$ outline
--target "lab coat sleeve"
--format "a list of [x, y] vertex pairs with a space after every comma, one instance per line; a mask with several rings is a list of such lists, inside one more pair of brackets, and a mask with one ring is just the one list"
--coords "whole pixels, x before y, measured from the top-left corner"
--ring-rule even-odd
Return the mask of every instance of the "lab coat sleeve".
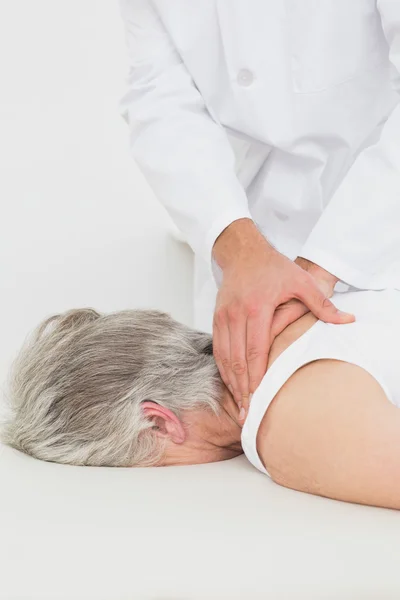
[[[367, 289], [380, 289], [388, 287], [400, 288], [400, 101], [384, 125], [378, 142], [362, 151], [357, 158], [317, 223], [299, 254], [324, 268], [346, 283], [358, 288]], [[400, 0], [378, 0], [377, 4], [380, 12], [384, 29], [390, 48], [390, 60], [400, 72]]]
[[235, 156], [223, 127], [210, 116], [203, 99], [170, 39], [158, 15], [149, 0], [119, 0], [129, 58], [129, 72], [126, 91], [120, 100], [120, 113], [129, 126], [130, 151], [151, 187], [193, 250], [206, 260], [212, 273], [212, 247], [219, 234], [234, 220], [245, 217], [251, 218], [246, 194], [235, 173]]

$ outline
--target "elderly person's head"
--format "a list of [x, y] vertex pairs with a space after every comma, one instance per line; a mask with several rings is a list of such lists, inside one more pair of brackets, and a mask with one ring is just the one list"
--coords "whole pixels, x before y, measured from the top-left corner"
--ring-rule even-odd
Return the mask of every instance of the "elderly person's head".
[[200, 463], [228, 459], [241, 453], [238, 409], [230, 393], [222, 381], [213, 356], [211, 335], [190, 328], [172, 319], [168, 314], [154, 310], [129, 310], [102, 315], [91, 309], [78, 309], [46, 319], [28, 339], [12, 368], [9, 398], [12, 413], [2, 432], [2, 441], [39, 459], [70, 464], [102, 466], [143, 466]]

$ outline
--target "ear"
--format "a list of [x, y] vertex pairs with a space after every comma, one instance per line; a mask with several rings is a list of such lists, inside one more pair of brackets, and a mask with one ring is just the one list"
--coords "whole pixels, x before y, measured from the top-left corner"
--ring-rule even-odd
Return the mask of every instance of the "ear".
[[141, 404], [144, 415], [153, 422], [153, 427], [157, 436], [162, 437], [169, 437], [171, 441], [177, 444], [182, 444], [186, 438], [186, 433], [181, 422], [172, 411], [154, 402], [146, 401]]

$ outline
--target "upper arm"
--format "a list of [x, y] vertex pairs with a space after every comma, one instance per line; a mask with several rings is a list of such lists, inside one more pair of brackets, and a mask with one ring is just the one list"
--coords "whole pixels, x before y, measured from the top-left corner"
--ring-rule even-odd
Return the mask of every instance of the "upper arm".
[[123, 19], [125, 36], [130, 68], [130, 77], [138, 81], [142, 79], [143, 81], [155, 78], [162, 75], [166, 70], [182, 63], [181, 59], [172, 42], [159, 16], [149, 0], [120, 0], [120, 12]]
[[126, 90], [120, 100], [119, 111], [129, 126], [130, 151], [153, 190], [196, 254], [201, 256], [210, 264], [213, 244], [221, 231], [233, 221], [244, 217], [251, 218], [245, 191], [235, 173], [235, 156], [224, 129], [211, 115], [203, 97], [175, 46], [158, 13], [149, 0], [120, 0], [121, 12], [124, 22], [129, 58], [129, 73]]
[[390, 403], [378, 382], [366, 371], [352, 364], [331, 360], [319, 360], [302, 367], [288, 380], [274, 399], [267, 412], [261, 425], [257, 439], [258, 450], [266, 468], [277, 483], [297, 490], [351, 502], [394, 508], [400, 508], [400, 410]]
[[[155, 9], [148, 0], [120, 0], [120, 9], [123, 20], [126, 44], [129, 63], [129, 71], [127, 79], [128, 91], [120, 100], [120, 109], [125, 119], [137, 125], [161, 114], [169, 118], [176, 108], [186, 103], [201, 110], [205, 107], [191, 77]], [[134, 111], [128, 112], [132, 106]]]

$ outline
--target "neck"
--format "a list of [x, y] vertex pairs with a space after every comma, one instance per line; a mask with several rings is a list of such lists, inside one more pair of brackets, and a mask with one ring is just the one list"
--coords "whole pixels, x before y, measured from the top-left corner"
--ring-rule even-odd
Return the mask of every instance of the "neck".
[[[200, 410], [196, 411], [189, 411], [182, 420], [187, 435], [183, 444], [168, 443], [168, 448], [162, 464], [168, 465], [205, 463], [225, 460], [236, 456], [242, 453], [241, 440], [241, 432], [243, 424], [238, 420], [239, 410], [233, 398], [228, 389], [224, 386], [224, 395], [220, 404], [220, 414], [216, 416], [209, 411]], [[308, 313], [288, 327], [279, 335], [275, 339], [270, 350], [268, 364], [268, 369], [284, 350], [314, 324], [317, 319], [312, 313]]]
[[239, 410], [237, 405], [229, 391], [227, 389], [221, 403], [221, 409], [218, 417], [213, 417], [212, 423], [212, 427], [204, 429], [204, 440], [217, 452], [226, 453], [231, 452], [233, 456], [242, 453], [241, 438], [241, 433], [243, 424], [238, 420]]
[[214, 462], [230, 459], [243, 453], [241, 443], [241, 432], [242, 426], [238, 419], [239, 410], [230, 392], [226, 389], [222, 400], [220, 414], [216, 415], [208, 411], [191, 411], [185, 415], [183, 421], [187, 436], [185, 442], [181, 444], [168, 444], [168, 450], [163, 461], [163, 465], [192, 464]]
[[[220, 414], [221, 426], [225, 424], [227, 436], [231, 438], [233, 443], [240, 443], [243, 423], [239, 421], [239, 409], [231, 393], [226, 388], [226, 392], [221, 403], [221, 416]], [[215, 433], [221, 437], [221, 431]]]

